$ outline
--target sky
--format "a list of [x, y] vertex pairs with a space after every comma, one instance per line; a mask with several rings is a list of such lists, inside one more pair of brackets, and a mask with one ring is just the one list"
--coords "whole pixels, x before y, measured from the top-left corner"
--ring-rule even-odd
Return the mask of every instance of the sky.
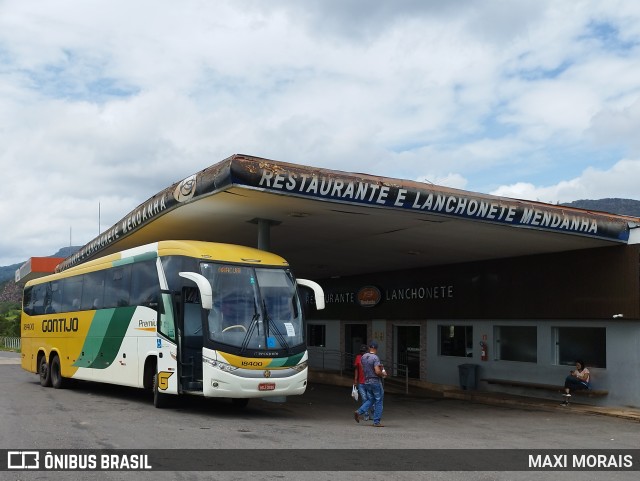
[[0, 266], [22, 262], [32, 256], [47, 256], [68, 245], [83, 245], [159, 191], [236, 153], [337, 170], [422, 181], [477, 192], [552, 203], [611, 197], [640, 199], [640, 1], [469, 0], [268, 0], [135, 0], [0, 0]]

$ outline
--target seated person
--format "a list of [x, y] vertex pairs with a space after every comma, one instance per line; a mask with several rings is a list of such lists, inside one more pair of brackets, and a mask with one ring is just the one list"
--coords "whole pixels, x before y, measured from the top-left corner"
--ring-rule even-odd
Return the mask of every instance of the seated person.
[[576, 368], [575, 370], [571, 370], [569, 376], [566, 377], [564, 385], [565, 391], [563, 395], [564, 399], [563, 404], [567, 405], [570, 397], [571, 397], [570, 390], [590, 389], [590, 373], [582, 360], [576, 360], [575, 364]]

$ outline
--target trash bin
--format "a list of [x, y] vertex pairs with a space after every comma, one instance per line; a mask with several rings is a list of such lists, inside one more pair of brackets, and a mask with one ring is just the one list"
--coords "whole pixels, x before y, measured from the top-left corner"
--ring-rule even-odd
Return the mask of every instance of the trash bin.
[[459, 380], [461, 389], [466, 390], [477, 390], [477, 377], [478, 365], [474, 364], [462, 364], [458, 366], [459, 370]]

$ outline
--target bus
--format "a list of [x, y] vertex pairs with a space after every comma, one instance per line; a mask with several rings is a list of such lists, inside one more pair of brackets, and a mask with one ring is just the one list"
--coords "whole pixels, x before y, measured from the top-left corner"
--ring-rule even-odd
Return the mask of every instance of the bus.
[[161, 408], [170, 405], [178, 394], [231, 398], [237, 406], [245, 406], [251, 398], [277, 398], [303, 394], [307, 384], [308, 362], [303, 325], [303, 310], [297, 286], [311, 289], [307, 296], [312, 308], [324, 309], [324, 295], [321, 287], [313, 281], [294, 278], [286, 260], [275, 254], [243, 246], [196, 241], [160, 241], [107, 256], [25, 283], [21, 322], [22, 368], [39, 376], [40, 384], [45, 387], [61, 388], [71, 379], [101, 382], [143, 388], [153, 391], [154, 406]]

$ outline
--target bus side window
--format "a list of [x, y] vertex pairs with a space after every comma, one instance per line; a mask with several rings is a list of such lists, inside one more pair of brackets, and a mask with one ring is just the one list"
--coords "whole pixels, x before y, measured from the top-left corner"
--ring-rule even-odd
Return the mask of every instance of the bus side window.
[[196, 336], [202, 336], [202, 327], [201, 306], [199, 301], [198, 290], [194, 288], [184, 288], [185, 303], [184, 304], [184, 333], [185, 337]]
[[46, 288], [45, 284], [41, 284], [33, 287], [31, 307], [32, 313], [34, 315], [39, 315], [44, 314], [45, 306], [45, 300]]
[[77, 276], [62, 280], [61, 312], [69, 312], [78, 311], [80, 307], [80, 299], [82, 291], [82, 276]]
[[158, 295], [160, 288], [155, 260], [151, 260], [133, 264], [131, 274], [130, 305], [136, 306], [138, 305], [148, 307], [158, 311], [159, 305]]
[[104, 291], [104, 287], [105, 271], [98, 271], [96, 272], [92, 272], [84, 275], [81, 302], [81, 310], [94, 310], [102, 308]]
[[44, 312], [46, 314], [51, 314], [58, 313], [60, 305], [61, 290], [60, 281], [54, 281], [46, 284], [46, 290]]
[[23, 311], [28, 315], [33, 315], [33, 298], [34, 300], [33, 291], [33, 286], [24, 289], [23, 296]]
[[131, 265], [127, 265], [122, 267], [113, 268], [106, 271], [106, 277], [107, 281], [105, 286], [104, 295], [104, 308], [124, 307], [129, 305], [129, 296], [131, 276]]
[[167, 291], [161, 291], [161, 299], [162, 305], [159, 310], [157, 330], [171, 340], [176, 341], [175, 328], [175, 321], [172, 306], [172, 295]]

